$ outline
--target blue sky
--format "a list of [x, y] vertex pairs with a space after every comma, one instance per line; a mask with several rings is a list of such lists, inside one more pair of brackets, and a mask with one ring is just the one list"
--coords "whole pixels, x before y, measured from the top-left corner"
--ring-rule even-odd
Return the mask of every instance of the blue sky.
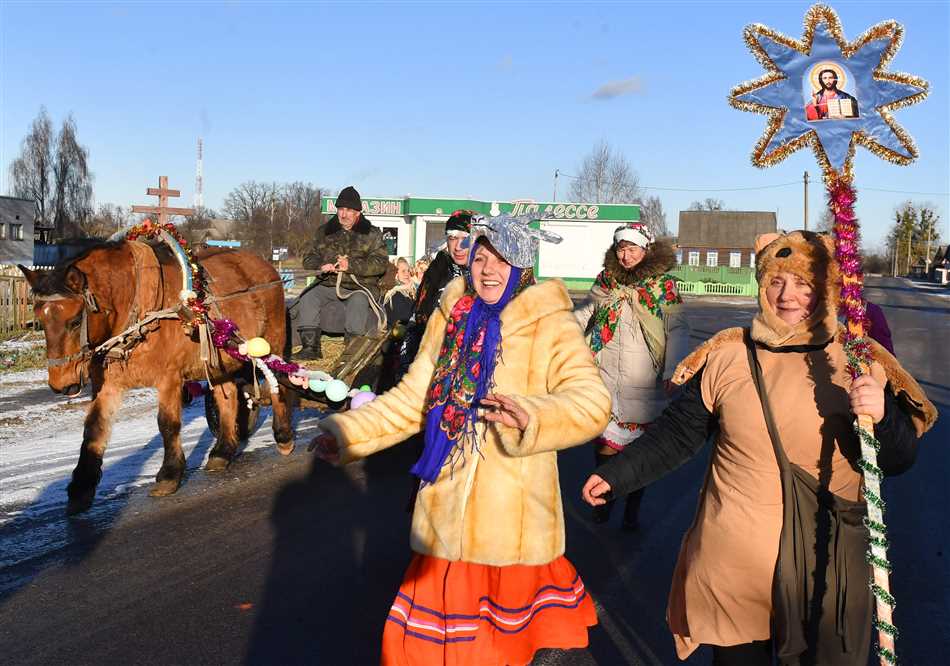
[[[671, 224], [692, 200], [712, 196], [739, 210], [778, 210], [780, 227], [799, 228], [803, 219], [801, 173], [811, 172], [810, 217], [813, 223], [821, 212], [823, 190], [812, 152], [804, 150], [768, 170], [753, 168], [748, 155], [765, 126], [765, 116], [733, 110], [725, 100], [731, 86], [763, 74], [740, 37], [743, 26], [756, 21], [799, 39], [808, 2], [536, 3], [107, 3], [0, 2], [0, 158], [5, 173], [41, 104], [57, 123], [71, 111], [91, 156], [97, 202], [148, 203], [143, 191], [165, 174], [190, 206], [194, 184], [196, 138], [204, 137], [205, 205], [218, 208], [227, 192], [244, 180], [309, 181], [331, 189], [354, 183], [364, 195], [472, 196], [479, 199], [552, 198], [554, 169], [571, 174], [597, 141], [605, 140], [627, 157], [644, 185], [675, 188], [752, 188], [799, 181], [795, 186], [729, 192], [646, 190], [661, 197]], [[904, 44], [889, 68], [929, 79], [933, 91], [924, 103], [895, 112], [896, 119], [915, 137], [922, 157], [908, 168], [890, 165], [860, 147], [854, 166], [865, 238], [873, 244], [886, 232], [895, 205], [906, 198], [935, 203], [947, 238], [950, 207], [950, 55], [948, 2], [834, 3], [850, 40], [881, 19], [897, 18], [906, 28]], [[627, 94], [596, 98], [595, 91], [620, 81]], [[924, 195], [878, 192], [870, 188], [936, 193]], [[561, 179], [558, 199], [565, 198], [569, 180]]]

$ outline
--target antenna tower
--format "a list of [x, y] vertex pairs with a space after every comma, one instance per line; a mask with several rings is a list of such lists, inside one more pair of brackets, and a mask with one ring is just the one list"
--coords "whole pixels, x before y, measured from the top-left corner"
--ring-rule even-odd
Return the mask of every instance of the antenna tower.
[[203, 142], [200, 136], [197, 141], [197, 155], [196, 176], [194, 198], [194, 208], [197, 209], [203, 208]]

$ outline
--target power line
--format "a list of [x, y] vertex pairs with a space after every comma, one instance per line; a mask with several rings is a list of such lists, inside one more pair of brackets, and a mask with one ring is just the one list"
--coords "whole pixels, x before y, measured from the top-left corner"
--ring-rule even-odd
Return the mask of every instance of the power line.
[[950, 192], [930, 192], [908, 191], [887, 189], [870, 187], [859, 187], [860, 190], [873, 191], [890, 193], [908, 194], [930, 196], [950, 196]]
[[[801, 179], [789, 182], [759, 186], [721, 188], [686, 187], [671, 187], [638, 185], [639, 189], [665, 191], [694, 192], [728, 192], [773, 189], [802, 184]], [[929, 192], [909, 191], [859, 186], [860, 190], [914, 195], [933, 196], [950, 196], [949, 192]], [[576, 180], [583, 180], [582, 178], [557, 170], [557, 177], [564, 177]]]
[[651, 186], [639, 186], [640, 189], [651, 190], [673, 191], [696, 192], [724, 192], [739, 191], [756, 190], [771, 189], [801, 184], [802, 180], [790, 182], [770, 185], [732, 188], [682, 188]]

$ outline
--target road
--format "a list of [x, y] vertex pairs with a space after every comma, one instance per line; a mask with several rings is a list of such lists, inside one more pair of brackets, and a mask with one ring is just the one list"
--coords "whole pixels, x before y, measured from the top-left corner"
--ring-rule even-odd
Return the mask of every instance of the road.
[[[113, 499], [113, 510], [69, 520], [46, 511], [0, 525], [0, 549], [13, 541], [29, 548], [27, 535], [39, 533], [35, 554], [14, 558], [0, 574], [0, 652], [7, 664], [86, 663], [271, 663], [376, 664], [383, 621], [408, 560], [407, 470], [413, 460], [409, 447], [398, 447], [339, 471], [315, 462], [301, 449], [285, 460], [266, 447], [245, 453], [220, 477], [193, 470], [176, 496], [156, 501], [139, 488]], [[535, 664], [676, 664], [663, 612], [679, 540], [692, 518], [707, 456], [701, 455], [648, 490], [642, 506], [642, 529], [632, 536], [619, 531], [617, 514], [611, 526], [593, 526], [578, 496], [580, 487], [593, 465], [588, 449], [566, 450], [559, 458], [570, 556], [597, 603], [600, 625], [592, 631], [589, 650], [540, 652]], [[950, 423], [946, 417], [923, 441], [917, 465], [904, 475], [885, 482], [894, 569], [892, 586], [898, 601], [895, 619], [901, 630], [899, 653], [904, 664], [942, 664], [950, 647], [950, 546], [945, 509], [949, 505]], [[897, 353], [945, 415], [950, 413], [950, 300], [896, 279], [871, 279], [867, 295], [883, 307], [894, 333]], [[695, 344], [726, 326], [746, 324], [754, 313], [750, 303], [688, 302]], [[709, 651], [699, 650], [687, 663], [708, 664]]]

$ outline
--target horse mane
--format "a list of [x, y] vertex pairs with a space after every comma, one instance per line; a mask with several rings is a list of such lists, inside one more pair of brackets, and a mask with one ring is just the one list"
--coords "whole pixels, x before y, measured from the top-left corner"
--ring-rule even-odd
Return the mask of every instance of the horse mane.
[[47, 296], [72, 293], [66, 282], [66, 278], [69, 270], [92, 253], [99, 250], [106, 250], [115, 249], [121, 246], [124, 240], [112, 241], [107, 240], [93, 243], [74, 256], [60, 261], [53, 269], [46, 271], [37, 271], [37, 280], [32, 286], [33, 294]]

